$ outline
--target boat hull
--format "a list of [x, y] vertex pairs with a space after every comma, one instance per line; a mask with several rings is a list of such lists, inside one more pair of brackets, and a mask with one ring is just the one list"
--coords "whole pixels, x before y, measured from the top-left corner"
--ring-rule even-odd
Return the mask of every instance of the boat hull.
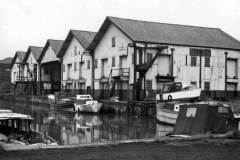
[[177, 116], [178, 116], [178, 112], [166, 109], [161, 109], [157, 110], [157, 120], [162, 123], [166, 123], [167, 124], [172, 125], [176, 124]]
[[100, 110], [103, 104], [101, 103], [86, 104], [80, 104], [74, 103], [74, 106], [75, 112], [82, 112], [95, 113], [99, 113]]
[[199, 98], [201, 94], [201, 89], [195, 89], [193, 90], [185, 91], [181, 91], [169, 93], [162, 94], [162, 99], [163, 101], [178, 100], [183, 100], [192, 99]]
[[57, 103], [49, 102], [49, 104], [51, 107], [62, 108], [73, 108], [74, 106], [74, 102], [69, 102], [61, 103]]

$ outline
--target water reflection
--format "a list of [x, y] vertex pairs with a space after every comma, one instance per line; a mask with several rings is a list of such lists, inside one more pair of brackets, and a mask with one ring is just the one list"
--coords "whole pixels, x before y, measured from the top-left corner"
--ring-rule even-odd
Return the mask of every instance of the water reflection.
[[0, 102], [0, 108], [7, 108], [12, 110], [18, 113], [28, 114], [32, 116], [34, 120], [31, 126], [31, 129], [41, 132], [46, 132], [60, 144], [65, 145], [87, 143], [93, 143], [109, 141], [124, 140], [131, 139], [152, 138], [157, 135], [161, 136], [171, 131], [173, 127], [168, 127], [157, 124], [155, 120], [146, 118], [142, 118], [131, 116], [107, 115], [76, 114], [73, 112], [51, 109], [47, 106], [37, 106], [28, 104], [20, 103], [7, 102], [3, 101], [5, 102]]

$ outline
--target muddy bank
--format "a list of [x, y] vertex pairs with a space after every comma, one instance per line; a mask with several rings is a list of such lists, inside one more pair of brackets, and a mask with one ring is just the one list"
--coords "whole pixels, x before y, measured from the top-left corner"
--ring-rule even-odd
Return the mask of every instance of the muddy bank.
[[135, 160], [144, 159], [155, 159], [174, 160], [178, 159], [185, 160], [193, 159], [198, 160], [219, 159], [217, 160], [229, 159], [233, 159], [235, 160], [240, 159], [239, 155], [240, 149], [240, 145], [239, 140], [219, 139], [207, 139], [203, 140], [178, 142], [168, 142], [164, 143], [160, 142], [129, 143], [114, 145], [95, 146], [83, 147], [59, 149], [45, 149], [26, 151], [12, 151], [8, 152], [0, 150], [0, 159], [2, 160], [9, 159], [7, 160], [27, 159], [31, 160], [36, 159], [43, 159], [60, 160], [69, 159], [74, 160], [89, 159], [93, 160], [100, 159], [131, 159]]

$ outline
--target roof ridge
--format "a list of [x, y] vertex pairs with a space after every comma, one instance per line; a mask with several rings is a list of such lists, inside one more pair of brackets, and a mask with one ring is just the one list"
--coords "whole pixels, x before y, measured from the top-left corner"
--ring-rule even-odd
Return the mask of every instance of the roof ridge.
[[65, 40], [53, 39], [49, 39], [46, 41], [63, 41]]
[[216, 29], [220, 30], [220, 28], [214, 27], [210, 27], [196, 26], [190, 25], [178, 24], [170, 23], [156, 22], [153, 21], [139, 20], [127, 18], [123, 18], [110, 16], [106, 16], [111, 19], [112, 18], [120, 19], [134, 21], [143, 22], [150, 23], [161, 24], [172, 25], [181, 26], [190, 27], [201, 28], [212, 29]]
[[84, 30], [71, 29], [70, 30], [70, 31], [74, 31], [85, 32], [93, 33], [97, 33], [98, 32]]
[[32, 47], [38, 48], [42, 48], [44, 47], [36, 46], [29, 46], [29, 48]]

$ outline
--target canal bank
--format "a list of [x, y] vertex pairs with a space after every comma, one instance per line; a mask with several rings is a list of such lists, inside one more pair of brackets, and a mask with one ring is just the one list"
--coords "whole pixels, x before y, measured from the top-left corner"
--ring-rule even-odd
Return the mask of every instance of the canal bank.
[[127, 143], [115, 145], [92, 146], [84, 147], [69, 148], [49, 149], [43, 149], [27, 151], [7, 151], [0, 150], [0, 159], [5, 160], [32, 159], [30, 160], [39, 159], [45, 159], [58, 160], [69, 159], [74, 160], [87, 159], [91, 160], [100, 159], [131, 159], [135, 160], [144, 159], [157, 159], [172, 160], [176, 159], [187, 160], [191, 159], [200, 160], [208, 160], [217, 159], [219, 160], [232, 159], [236, 160], [239, 159], [240, 145], [239, 141], [226, 139], [216, 140], [212, 139], [204, 140], [193, 141], [163, 142], [153, 142], [149, 143], [145, 142], [137, 143]]

